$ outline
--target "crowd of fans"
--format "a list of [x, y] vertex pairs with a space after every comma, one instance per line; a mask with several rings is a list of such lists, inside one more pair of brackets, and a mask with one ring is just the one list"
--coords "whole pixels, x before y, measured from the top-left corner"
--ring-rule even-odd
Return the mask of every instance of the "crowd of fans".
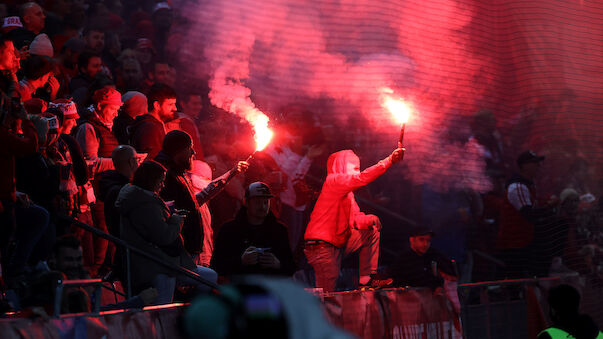
[[[86, 223], [172, 263], [194, 271], [209, 281], [226, 280], [232, 274], [255, 273], [292, 276], [297, 269], [309, 269], [304, 253], [304, 233], [324, 177], [327, 151], [357, 145], [359, 141], [339, 140], [328, 124], [319, 124], [312, 112], [299, 106], [285, 108], [286, 119], [277, 120], [279, 133], [268, 148], [249, 162], [239, 161], [251, 152], [249, 127], [208, 103], [205, 86], [180, 83], [177, 68], [170, 61], [169, 41], [175, 34], [179, 12], [167, 2], [114, 0], [94, 1], [45, 0], [39, 3], [10, 1], [1, 4], [0, 67], [1, 77], [0, 178], [1, 258], [5, 311], [22, 309], [45, 300], [28, 294], [28, 285], [50, 280], [49, 272], [58, 271], [71, 280], [93, 277], [124, 279], [123, 249], [74, 225], [70, 218]], [[473, 258], [455, 257], [455, 251], [442, 251], [459, 262], [460, 276], [472, 280], [577, 273], [599, 285], [603, 275], [600, 199], [568, 179], [567, 187], [542, 203], [533, 186], [545, 158], [533, 152], [507, 149], [491, 112], [479, 111], [471, 123], [472, 134], [466, 141], [481, 153], [494, 188], [490, 193], [461, 192], [469, 203], [457, 209], [464, 251]], [[132, 256], [131, 282], [137, 298], [124, 301], [129, 306], [171, 302], [178, 284], [197, 283], [140, 256]], [[412, 260], [426, 264], [420, 257], [428, 252], [434, 231], [442, 242], [453, 242], [425, 217], [426, 230], [410, 232]], [[397, 286], [414, 285], [395, 269], [418, 270], [406, 260], [398, 260], [387, 272]], [[396, 211], [399, 199], [384, 201], [375, 193], [369, 199]], [[77, 308], [69, 298], [63, 302], [65, 310], [86, 310], [86, 306]], [[440, 287], [441, 280], [424, 277], [428, 287]], [[443, 260], [448, 279], [458, 271]], [[426, 242], [421, 251], [412, 247], [418, 236]], [[397, 219], [376, 220], [375, 224], [400, 223]], [[402, 186], [397, 184], [380, 188], [386, 193]], [[311, 284], [313, 279], [303, 275], [297, 277]], [[519, 153], [516, 164], [509, 159]], [[491, 263], [497, 270], [483, 269]]]

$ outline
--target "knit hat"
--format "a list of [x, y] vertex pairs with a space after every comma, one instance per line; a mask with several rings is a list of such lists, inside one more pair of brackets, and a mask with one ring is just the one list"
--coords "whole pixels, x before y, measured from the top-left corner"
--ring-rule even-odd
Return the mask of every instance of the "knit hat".
[[51, 42], [49, 38], [46, 34], [42, 33], [42, 34], [37, 35], [31, 43], [29, 47], [29, 53], [32, 55], [47, 56], [52, 58], [54, 54], [54, 49]]
[[162, 10], [170, 10], [172, 9], [168, 2], [158, 2], [154, 7], [152, 12], [154, 15], [157, 11]]
[[135, 91], [127, 91], [121, 98], [124, 105], [121, 110], [130, 117], [134, 118], [140, 115], [148, 113], [148, 104], [147, 97], [143, 93]]
[[33, 98], [24, 102], [23, 104], [27, 114], [34, 115], [39, 115], [47, 109], [47, 104], [44, 100], [37, 98]]
[[121, 99], [121, 95], [118, 91], [114, 89], [109, 87], [105, 87], [95, 91], [93, 97], [93, 102], [96, 104], [112, 104], [122, 106], [123, 104]]
[[56, 108], [60, 110], [63, 114], [64, 119], [77, 119], [80, 117], [77, 111], [77, 108], [75, 103], [70, 100], [60, 98], [62, 99], [57, 99], [49, 104], [49, 108]]
[[563, 190], [560, 195], [560, 200], [562, 203], [569, 198], [572, 197], [576, 198], [576, 200], [578, 200], [580, 196], [577, 191], [571, 188], [567, 188]]
[[173, 156], [184, 149], [192, 145], [192, 140], [189, 134], [183, 131], [179, 130], [174, 130], [167, 133], [164, 139], [162, 147], [162, 151], [168, 155]]
[[83, 52], [86, 46], [86, 42], [83, 39], [79, 38], [71, 38], [65, 42], [63, 46], [64, 48], [68, 48], [74, 52], [79, 53]]

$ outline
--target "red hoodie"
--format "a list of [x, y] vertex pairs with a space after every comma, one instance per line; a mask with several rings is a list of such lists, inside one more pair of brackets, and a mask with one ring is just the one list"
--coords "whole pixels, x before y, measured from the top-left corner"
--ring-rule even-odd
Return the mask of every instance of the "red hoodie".
[[346, 173], [347, 164], [360, 161], [352, 150], [343, 150], [330, 155], [327, 162], [327, 177], [324, 183], [305, 233], [305, 239], [323, 240], [339, 248], [344, 246], [350, 235], [351, 226], [358, 228], [365, 228], [365, 216], [359, 209], [352, 192], [357, 189], [373, 181], [383, 174], [392, 164], [390, 157], [383, 160], [359, 173], [351, 174]]

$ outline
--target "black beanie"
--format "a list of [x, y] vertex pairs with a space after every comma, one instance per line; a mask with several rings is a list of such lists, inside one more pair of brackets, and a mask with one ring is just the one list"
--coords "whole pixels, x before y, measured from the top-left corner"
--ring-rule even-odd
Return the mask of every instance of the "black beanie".
[[192, 144], [192, 140], [188, 133], [180, 130], [173, 130], [166, 134], [163, 142], [162, 149], [163, 152], [170, 156], [173, 156], [184, 149], [188, 147]]

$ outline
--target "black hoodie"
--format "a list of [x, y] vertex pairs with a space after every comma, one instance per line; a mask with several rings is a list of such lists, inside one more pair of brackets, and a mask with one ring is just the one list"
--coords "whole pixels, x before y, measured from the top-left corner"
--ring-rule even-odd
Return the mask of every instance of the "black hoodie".
[[134, 147], [138, 153], [147, 153], [147, 159], [153, 159], [160, 152], [165, 134], [165, 130], [163, 122], [162, 122], [150, 114], [144, 114], [137, 117], [134, 121], [131, 126], [128, 127], [128, 133], [130, 137], [130, 145]]

